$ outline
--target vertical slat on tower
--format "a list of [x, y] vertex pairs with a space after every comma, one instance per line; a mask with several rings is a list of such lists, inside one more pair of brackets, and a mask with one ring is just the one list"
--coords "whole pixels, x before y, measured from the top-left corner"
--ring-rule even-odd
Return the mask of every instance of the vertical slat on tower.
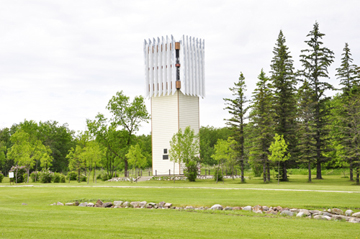
[[164, 37], [162, 37], [161, 46], [161, 53], [162, 57], [161, 66], [162, 77], [161, 90], [161, 94], [159, 95], [165, 95], [166, 89], [166, 74], [165, 63], [166, 59], [165, 46]]
[[181, 86], [181, 90], [185, 95], [186, 89], [186, 81], [185, 77], [186, 67], [185, 61], [186, 57], [185, 55], [186, 53], [184, 45], [185, 39], [184, 34], [180, 43], [180, 62], [181, 66], [180, 67], [180, 74]]
[[170, 45], [171, 43], [168, 37], [169, 36], [166, 36], [167, 48], [167, 62], [166, 66], [167, 70], [167, 94], [170, 95], [171, 93], [171, 87], [170, 89], [171, 81], [171, 67], [170, 69], [171, 61], [171, 56]]
[[202, 95], [200, 96], [205, 97], [205, 41], [203, 38], [202, 49], [202, 80], [201, 78], [202, 82]]
[[176, 79], [175, 61], [175, 40], [173, 36], [171, 34], [171, 68], [171, 75], [172, 89], [172, 93], [173, 95], [176, 91], [175, 83]]
[[149, 38], [149, 66], [150, 70], [149, 71], [150, 77], [149, 81], [150, 87], [150, 97], [154, 96], [153, 95], [154, 76], [153, 63], [153, 43]]
[[148, 62], [149, 64], [148, 59], [148, 47], [147, 42], [148, 41], [144, 40], [144, 59], [145, 75], [145, 82], [146, 80], [145, 89], [145, 97], [149, 97], [149, 71]]

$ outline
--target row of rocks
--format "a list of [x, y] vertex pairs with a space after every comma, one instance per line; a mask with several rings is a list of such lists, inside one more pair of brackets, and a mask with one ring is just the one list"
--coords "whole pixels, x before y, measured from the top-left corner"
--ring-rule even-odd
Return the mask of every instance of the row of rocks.
[[135, 182], [141, 177], [132, 178], [134, 177], [116, 177], [112, 178], [106, 181], [111, 182]]
[[58, 202], [49, 205], [66, 206], [95, 207], [112, 208], [137, 208], [160, 209], [194, 210], [217, 210], [234, 211], [239, 210], [250, 211], [255, 213], [266, 214], [289, 216], [304, 217], [316, 219], [329, 220], [342, 220], [354, 223], [360, 223], [360, 212], [355, 213], [351, 210], [347, 210], [344, 212], [343, 210], [336, 208], [329, 209], [324, 211], [303, 209], [291, 208], [282, 208], [281, 206], [273, 207], [262, 206], [258, 205], [253, 207], [252, 206], [238, 207], [230, 207], [228, 206], [224, 207], [220, 204], [216, 204], [211, 207], [195, 207], [191, 206], [181, 207], [176, 207], [171, 204], [173, 203], [167, 203], [163, 201], [158, 203], [142, 201], [132, 201], [134, 202], [124, 201], [103, 202], [99, 200], [95, 203], [89, 203], [85, 202], [79, 203], [78, 201], [62, 204], [64, 203]]

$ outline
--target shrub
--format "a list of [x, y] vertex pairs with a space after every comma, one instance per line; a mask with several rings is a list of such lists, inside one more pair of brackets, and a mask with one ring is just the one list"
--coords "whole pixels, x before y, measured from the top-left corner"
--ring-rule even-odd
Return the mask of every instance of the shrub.
[[28, 177], [27, 173], [25, 173], [23, 174], [24, 182], [27, 182], [27, 175]]
[[40, 174], [40, 182], [43, 183], [51, 183], [52, 179], [53, 179], [54, 175], [51, 171], [42, 171]]
[[102, 174], [98, 174], [96, 178], [96, 179], [100, 179], [98, 180], [102, 179]]
[[2, 181], [4, 177], [4, 176], [0, 171], [0, 183], [2, 183]]
[[[20, 183], [24, 182], [25, 178], [24, 177], [25, 172], [26, 174], [26, 170], [25, 166], [13, 166], [10, 170], [9, 172], [14, 172], [14, 178], [10, 180], [12, 181], [10, 182], [15, 182]], [[16, 179], [17, 177], [17, 181]]]
[[105, 172], [104, 175], [103, 173], [101, 177], [102, 181], [107, 181], [109, 178], [107, 174]]
[[36, 182], [39, 181], [40, 174], [41, 173], [37, 171], [33, 171], [30, 175], [30, 177], [32, 181], [32, 182]]
[[69, 179], [69, 176], [71, 181], [76, 181], [77, 179], [77, 173], [73, 171], [69, 172], [68, 173], [66, 179]]
[[66, 177], [65, 179], [65, 175], [61, 174], [60, 175], [60, 183], [65, 183]]
[[87, 181], [87, 177], [83, 175], [80, 177], [80, 181], [82, 182], [86, 182]]
[[193, 182], [195, 181], [197, 177], [197, 173], [198, 169], [197, 166], [197, 162], [193, 161], [189, 161], [186, 165], [186, 169], [184, 170], [184, 174], [187, 178], [188, 180]]
[[218, 168], [215, 168], [215, 170], [214, 177], [215, 181], [223, 181], [223, 177], [222, 170]]
[[52, 179], [54, 183], [60, 183], [61, 174], [57, 173], [54, 173], [53, 178], [54, 179]]

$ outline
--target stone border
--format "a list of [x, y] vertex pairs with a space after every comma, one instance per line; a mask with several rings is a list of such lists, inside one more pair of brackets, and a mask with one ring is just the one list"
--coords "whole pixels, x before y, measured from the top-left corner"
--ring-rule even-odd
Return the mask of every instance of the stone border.
[[[224, 207], [220, 204], [216, 204], [209, 208], [207, 207], [195, 207], [191, 206], [181, 207], [176, 207], [171, 204], [173, 203], [167, 203], [163, 201], [158, 203], [142, 201], [135, 201], [131, 202], [127, 201], [123, 201], [103, 202], [99, 199], [96, 203], [89, 203], [85, 202], [79, 203], [78, 201], [70, 203], [65, 203], [65, 206], [93, 207], [112, 208], [136, 208], [159, 209], [166, 209], [189, 210], [215, 210], [234, 211], [241, 210], [248, 211], [261, 214], [278, 215], [286, 216], [291, 217], [295, 216], [298, 217], [304, 217], [312, 219], [325, 220], [333, 220], [340, 221], [342, 220], [353, 223], [360, 223], [360, 212], [355, 213], [351, 210], [346, 210], [344, 213], [342, 209], [335, 208], [329, 209], [324, 211], [303, 209], [291, 208], [283, 208], [280, 206], [274, 207], [270, 207], [257, 205], [253, 207], [252, 206], [238, 207], [230, 207], [228, 206]], [[49, 205], [53, 206], [64, 206], [64, 204], [60, 202], [55, 203]]]

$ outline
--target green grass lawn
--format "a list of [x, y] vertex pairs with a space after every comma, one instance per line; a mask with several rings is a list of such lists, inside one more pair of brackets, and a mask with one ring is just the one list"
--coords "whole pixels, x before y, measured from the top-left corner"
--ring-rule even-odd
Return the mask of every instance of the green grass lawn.
[[[114, 209], [50, 206], [49, 204], [59, 201], [64, 203], [76, 200], [94, 202], [98, 199], [105, 201], [122, 200], [157, 202], [163, 201], [170, 202], [177, 206], [210, 206], [217, 203], [227, 206], [265, 205], [314, 209], [324, 209], [335, 207], [360, 211], [360, 187], [355, 185], [347, 179], [343, 179], [340, 175], [332, 175], [324, 176], [324, 180], [316, 180], [312, 183], [306, 183], [306, 175], [291, 175], [291, 182], [263, 184], [260, 178], [252, 178], [245, 184], [239, 183], [239, 179], [216, 184], [213, 180], [200, 181], [193, 183], [187, 182], [151, 181], [138, 183], [118, 182], [81, 183], [76, 182], [56, 184], [29, 183], [34, 187], [19, 187], [9, 186], [6, 177], [0, 187], [0, 238], [360, 238], [360, 224], [355, 224], [344, 222], [309, 220], [305, 218], [291, 218], [279, 216], [271, 217], [241, 211], [233, 212], [224, 211], [220, 212], [201, 211], [192, 212], [172, 210], [126, 209]], [[293, 190], [316, 190], [314, 191], [291, 191]], [[339, 192], [324, 192], [325, 189]], [[29, 205], [22, 206], [22, 202]]]

